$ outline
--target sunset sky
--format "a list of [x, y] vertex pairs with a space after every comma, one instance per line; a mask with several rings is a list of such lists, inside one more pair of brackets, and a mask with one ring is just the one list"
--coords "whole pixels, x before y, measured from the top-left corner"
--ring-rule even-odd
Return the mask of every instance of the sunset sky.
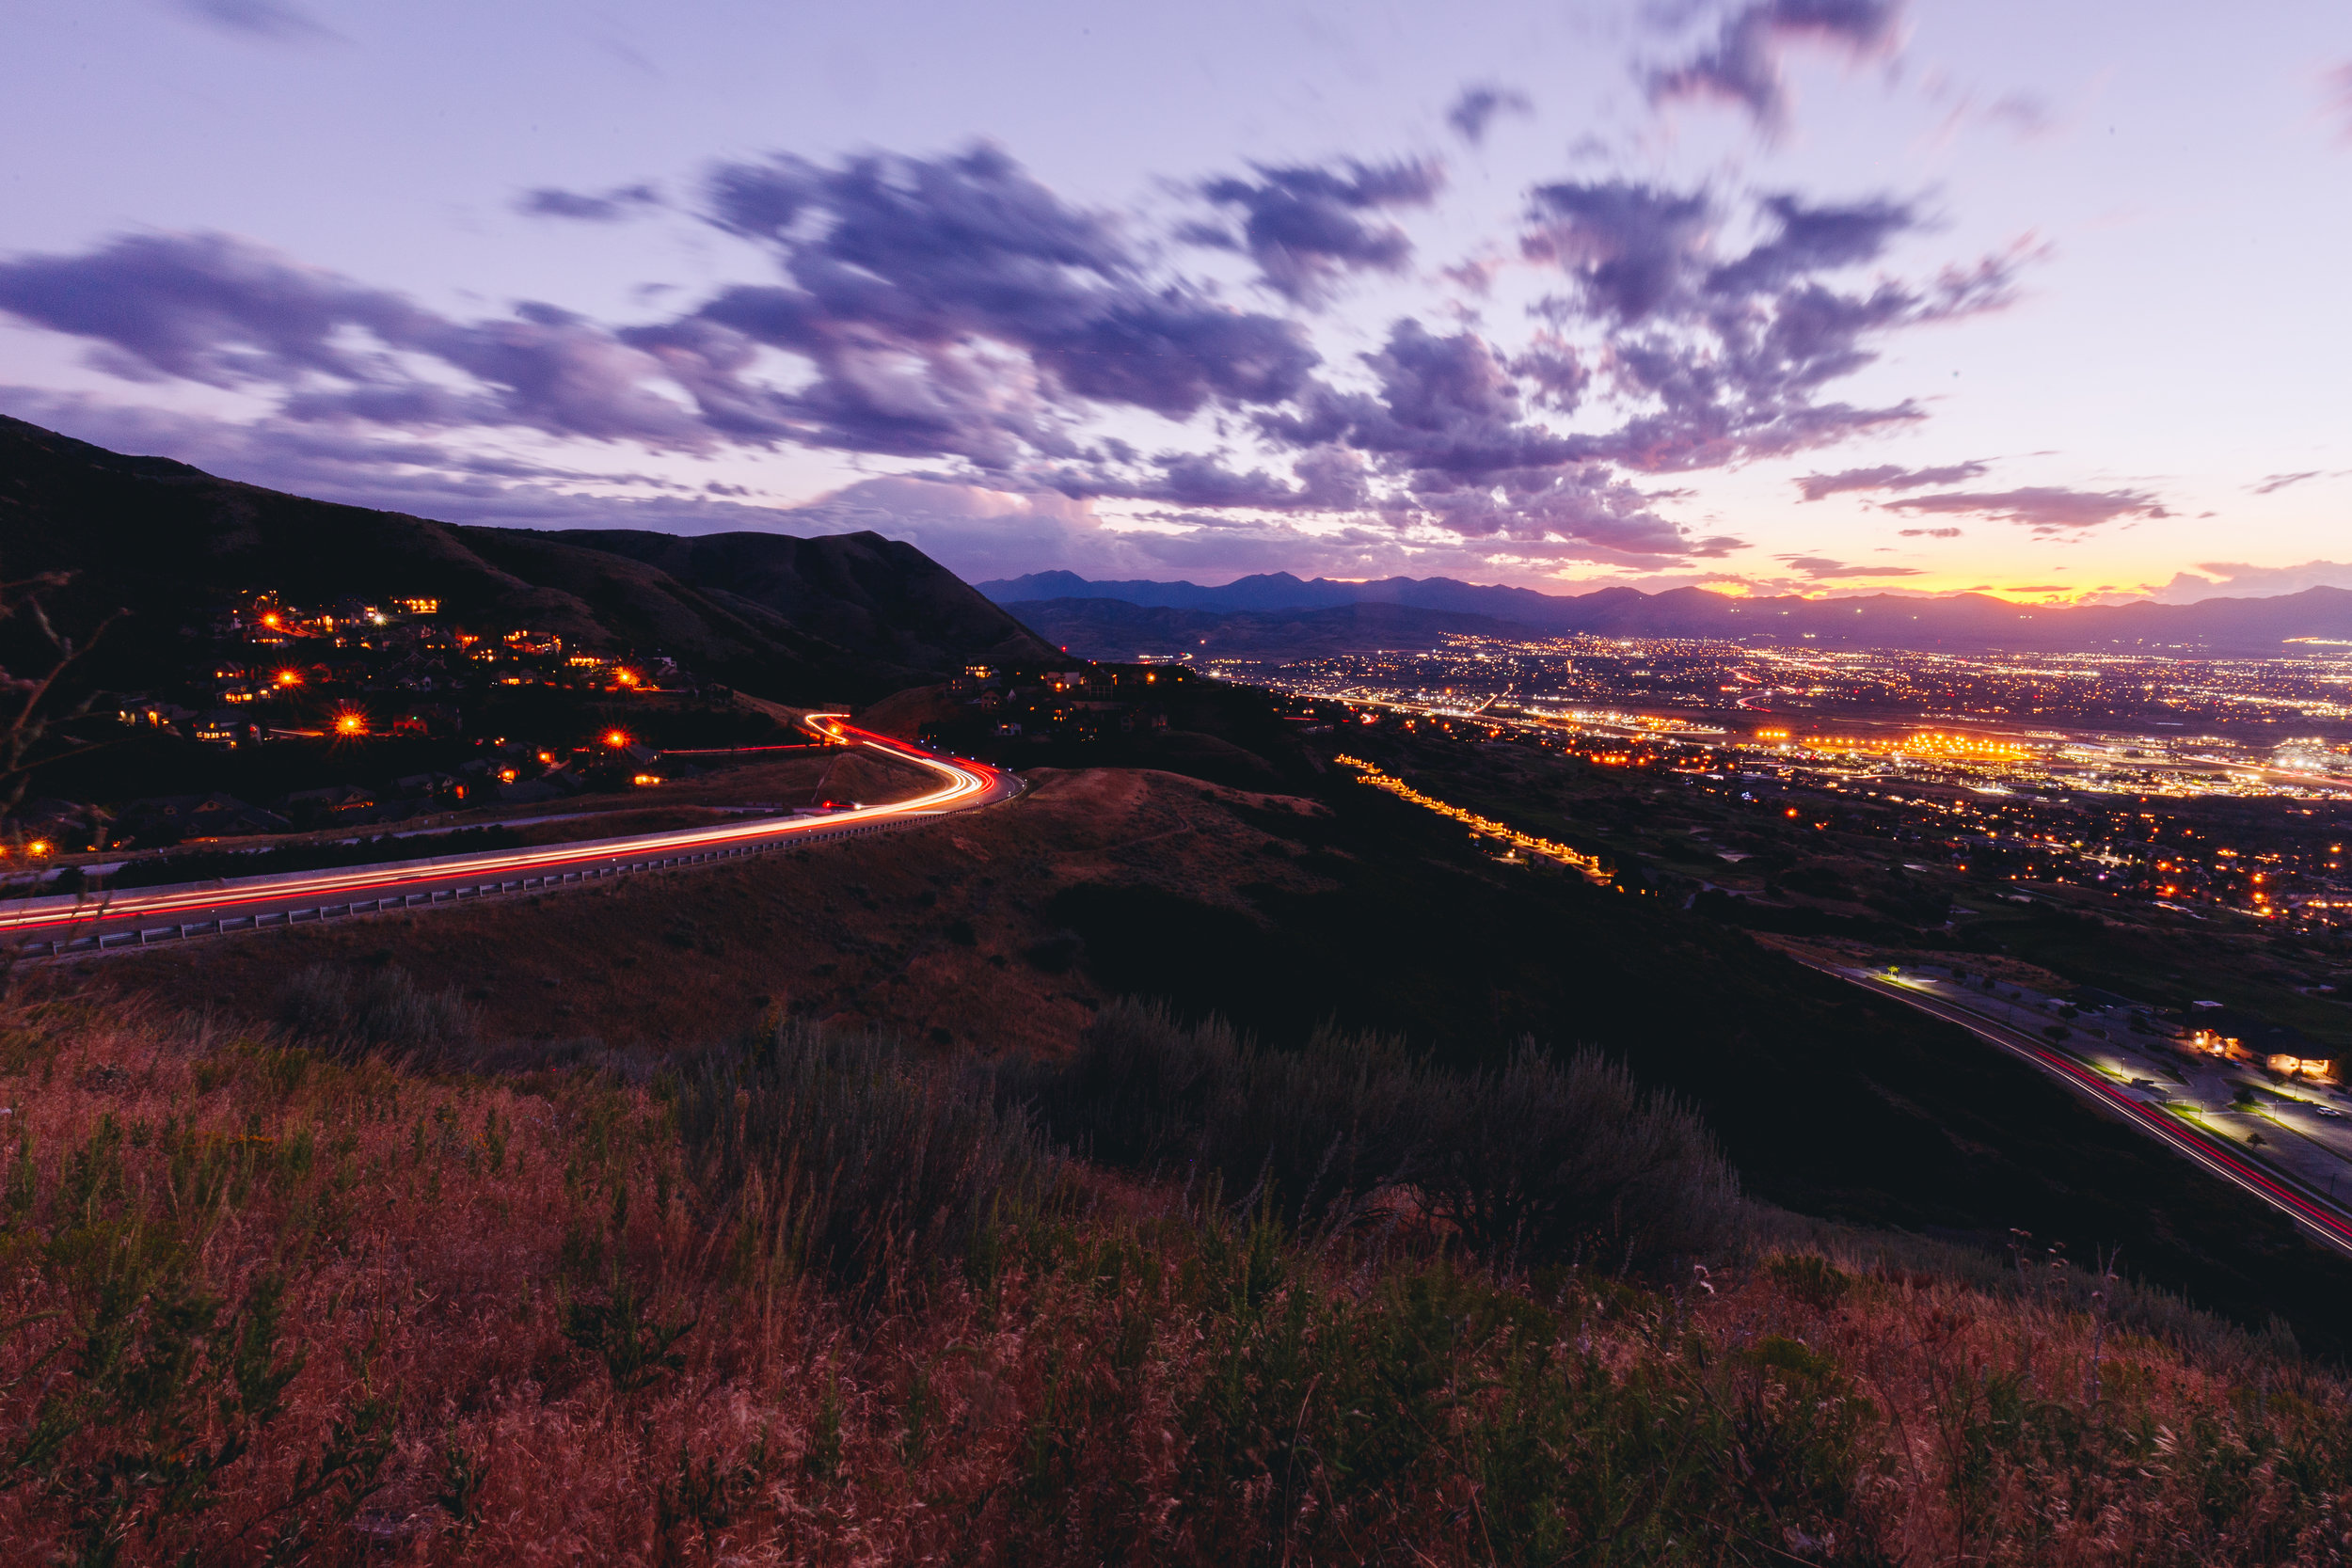
[[0, 57], [0, 413], [279, 488], [467, 523], [815, 532], [874, 527], [977, 578], [1063, 566], [1094, 577], [1441, 576], [1570, 592], [1611, 583], [1761, 592], [1994, 591], [2023, 598], [2273, 593], [2352, 581], [2352, 441], [2340, 367], [2352, 361], [2352, 13], [2338, 0], [2280, 0], [2252, 13], [2168, 0], [1338, 5], [864, 4], [87, 0], [18, 10]]

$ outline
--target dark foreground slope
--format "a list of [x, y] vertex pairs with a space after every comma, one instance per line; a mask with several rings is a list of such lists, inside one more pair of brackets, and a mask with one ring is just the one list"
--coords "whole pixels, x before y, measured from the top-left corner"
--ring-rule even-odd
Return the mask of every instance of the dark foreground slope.
[[737, 553], [799, 562], [796, 593], [769, 592], [773, 578], [710, 568], [685, 581], [651, 559], [640, 534], [636, 552], [595, 546], [612, 537], [473, 528], [302, 498], [224, 480], [166, 458], [120, 455], [14, 420], [0, 419], [0, 563], [11, 579], [50, 571], [74, 574], [49, 607], [60, 626], [84, 626], [120, 608], [133, 612], [103, 643], [95, 678], [132, 688], [208, 604], [254, 589], [273, 588], [296, 603], [417, 595], [437, 597], [451, 619], [549, 630], [582, 647], [663, 650], [707, 675], [772, 694], [824, 698], [878, 694], [954, 670], [966, 660], [1043, 649], [1024, 627], [913, 547], [864, 534], [812, 541], [736, 534]]
[[[1659, 900], [1485, 860], [1443, 822], [1371, 790], [1339, 784], [1324, 794], [1332, 816], [1259, 815], [1264, 861], [1294, 872], [1231, 892], [1128, 881], [1076, 885], [1054, 900], [1050, 916], [1082, 941], [1084, 968], [1104, 990], [1165, 998], [1189, 1018], [1223, 1017], [1270, 1041], [1300, 1042], [1323, 1022], [1391, 1035], [1451, 1064], [1498, 1064], [1517, 1038], [1597, 1047], [1700, 1109], [1752, 1192], [1807, 1213], [1962, 1240], [1997, 1253], [2018, 1228], [2081, 1257], [2121, 1245], [2126, 1270], [2258, 1327], [2275, 1311], [2312, 1345], [2352, 1352], [2339, 1304], [2352, 1288], [2352, 1263], [2305, 1239], [2289, 1221], [1966, 1034], [1805, 968], [1747, 937]], [[1295, 869], [1326, 878], [1322, 888], [1300, 888]]]

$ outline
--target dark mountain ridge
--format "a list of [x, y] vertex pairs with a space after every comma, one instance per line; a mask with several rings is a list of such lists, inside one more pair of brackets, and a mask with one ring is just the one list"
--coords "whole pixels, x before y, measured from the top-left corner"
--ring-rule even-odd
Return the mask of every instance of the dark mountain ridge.
[[538, 531], [466, 526], [296, 497], [219, 478], [169, 459], [116, 453], [18, 420], [0, 418], [0, 566], [11, 580], [53, 571], [72, 576], [49, 600], [61, 626], [85, 627], [118, 609], [133, 614], [102, 642], [90, 676], [111, 687], [137, 686], [142, 667], [209, 605], [255, 589], [272, 588], [296, 603], [415, 595], [436, 596], [453, 620], [549, 630], [584, 648], [662, 650], [706, 674], [776, 697], [862, 699], [936, 678], [973, 659], [1050, 658], [1055, 649], [913, 546], [868, 532], [808, 539], [746, 532], [684, 540], [629, 531]]
[[1291, 659], [1433, 644], [1449, 632], [1518, 640], [1545, 635], [1528, 626], [1471, 613], [1436, 610], [1386, 603], [1354, 603], [1311, 609], [1224, 611], [1136, 605], [1121, 599], [1071, 599], [1023, 603], [1022, 611], [1040, 631], [1076, 657], [1119, 662], [1141, 656], [1195, 653], [1200, 657], [1274, 657]]
[[1982, 594], [1920, 597], [1886, 594], [1833, 599], [1742, 598], [1689, 587], [1651, 594], [1622, 586], [1574, 596], [1437, 578], [1396, 578], [1358, 583], [1265, 573], [1211, 588], [1185, 582], [1092, 582], [1064, 571], [979, 583], [978, 590], [1000, 604], [1026, 606], [1057, 599], [1120, 600], [1139, 606], [1225, 613], [1314, 610], [1357, 603], [1383, 603], [1511, 622], [1549, 635], [1575, 632], [1640, 637], [1767, 638], [1853, 646], [2282, 654], [2298, 639], [2352, 639], [2352, 590], [2321, 587], [2271, 598], [2211, 598], [2182, 606], [2151, 602], [2061, 608], [2022, 606]]

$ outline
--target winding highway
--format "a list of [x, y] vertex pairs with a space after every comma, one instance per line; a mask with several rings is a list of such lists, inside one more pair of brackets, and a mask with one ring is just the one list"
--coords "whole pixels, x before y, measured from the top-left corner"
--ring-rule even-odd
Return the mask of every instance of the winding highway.
[[0, 907], [0, 943], [35, 959], [255, 929], [272, 929], [358, 914], [459, 902], [503, 893], [551, 890], [639, 871], [706, 863], [890, 831], [1009, 800], [1025, 787], [1015, 775], [978, 763], [953, 759], [849, 724], [842, 714], [810, 714], [802, 722], [828, 739], [864, 747], [928, 770], [937, 785], [914, 799], [805, 817], [771, 817], [633, 836], [139, 890], [132, 893], [33, 898]]
[[2352, 1253], [2352, 1211], [2250, 1160], [2233, 1146], [2185, 1122], [2062, 1053], [2052, 1050], [2031, 1037], [1946, 1002], [1863, 972], [1799, 958], [1807, 966], [1907, 1005], [1963, 1028], [2046, 1071], [2210, 1171], [2269, 1204], [2343, 1252]]

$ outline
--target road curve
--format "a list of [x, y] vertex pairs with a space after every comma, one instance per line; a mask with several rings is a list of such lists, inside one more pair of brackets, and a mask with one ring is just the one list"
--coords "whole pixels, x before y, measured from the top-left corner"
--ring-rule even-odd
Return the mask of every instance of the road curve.
[[0, 943], [32, 958], [149, 944], [152, 942], [310, 923], [341, 915], [454, 902], [498, 892], [532, 891], [600, 879], [625, 872], [731, 859], [804, 844], [875, 833], [1012, 799], [1025, 787], [1016, 776], [983, 764], [950, 758], [849, 724], [842, 714], [811, 714], [803, 722], [829, 738], [864, 746], [927, 769], [939, 784], [916, 798], [812, 817], [765, 818], [642, 835], [144, 890], [110, 897], [57, 896], [20, 901], [0, 911]]
[[1799, 962], [1957, 1025], [2045, 1070], [2168, 1144], [2175, 1150], [2281, 1212], [2342, 1251], [2352, 1254], [2352, 1212], [2309, 1193], [2248, 1161], [2232, 1147], [2149, 1105], [2067, 1055], [2043, 1047], [2024, 1035], [1931, 997], [1919, 995], [1872, 976], [1801, 958]]

